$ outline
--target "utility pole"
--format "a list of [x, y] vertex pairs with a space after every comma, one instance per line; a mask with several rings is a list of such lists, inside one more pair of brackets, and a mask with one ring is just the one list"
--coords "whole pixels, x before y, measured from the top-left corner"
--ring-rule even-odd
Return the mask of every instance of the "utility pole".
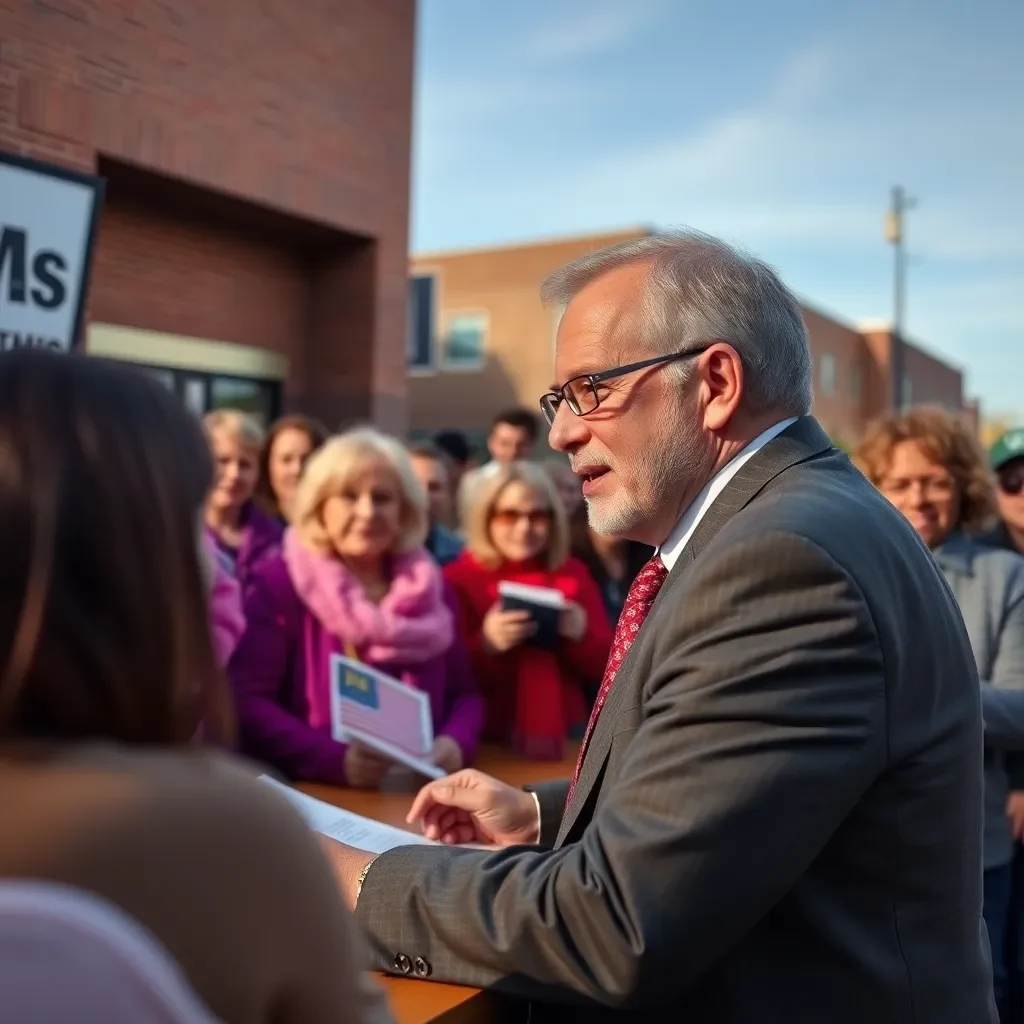
[[891, 337], [890, 369], [892, 390], [891, 401], [893, 411], [898, 415], [903, 411], [905, 366], [904, 325], [906, 258], [904, 242], [904, 213], [915, 205], [915, 201], [908, 197], [901, 185], [892, 188], [892, 203], [886, 217], [885, 228], [886, 241], [892, 245], [894, 253], [893, 276], [893, 317]]

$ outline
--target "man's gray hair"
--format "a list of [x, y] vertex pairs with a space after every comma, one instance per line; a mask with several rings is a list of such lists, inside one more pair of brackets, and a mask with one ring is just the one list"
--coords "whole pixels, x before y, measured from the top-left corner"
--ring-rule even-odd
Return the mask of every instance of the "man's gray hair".
[[[689, 230], [655, 234], [617, 244], [579, 258], [550, 275], [542, 284], [541, 297], [546, 304], [565, 306], [586, 286], [609, 271], [638, 262], [650, 267], [638, 315], [648, 345], [654, 353], [684, 352], [714, 340], [727, 342], [737, 350], [745, 371], [745, 405], [751, 413], [807, 414], [811, 407], [813, 370], [807, 330], [797, 300], [769, 265], [711, 236]], [[685, 380], [692, 363], [676, 364]]]

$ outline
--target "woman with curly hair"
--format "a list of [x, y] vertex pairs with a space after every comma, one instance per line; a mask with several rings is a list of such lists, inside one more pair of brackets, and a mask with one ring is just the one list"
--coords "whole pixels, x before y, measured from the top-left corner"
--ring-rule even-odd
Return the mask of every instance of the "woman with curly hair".
[[1004, 1007], [1007, 981], [1006, 943], [1010, 930], [1020, 925], [1008, 920], [1013, 844], [1007, 812], [1008, 784], [1005, 764], [1007, 753], [1024, 749], [1024, 559], [1006, 551], [985, 547], [968, 535], [986, 527], [995, 510], [995, 495], [990, 471], [980, 445], [962, 423], [940, 409], [917, 408], [901, 416], [888, 416], [871, 425], [852, 458], [877, 488], [900, 510], [932, 551], [959, 604], [971, 641], [979, 671], [985, 728], [985, 776], [984, 915], [990, 938], [997, 1001]]

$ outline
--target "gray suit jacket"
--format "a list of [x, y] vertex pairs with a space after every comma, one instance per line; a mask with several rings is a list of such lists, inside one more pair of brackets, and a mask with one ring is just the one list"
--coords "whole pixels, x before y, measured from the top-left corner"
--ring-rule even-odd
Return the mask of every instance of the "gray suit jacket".
[[810, 418], [803, 418], [768, 444], [742, 468], [706, 514], [665, 584], [618, 674], [592, 737], [574, 798], [562, 816], [565, 786], [539, 788], [549, 849], [515, 848], [495, 853], [418, 846], [387, 852], [370, 868], [357, 909], [379, 968], [499, 989], [535, 1001], [533, 1016], [594, 1022], [604, 1018], [706, 1024], [995, 1024], [988, 948], [981, 921], [982, 727], [978, 675], [960, 614], [933, 558], [901, 515], [873, 489]]
[[1010, 552], [989, 547], [963, 535], [954, 535], [934, 554], [956, 598], [967, 629], [980, 678], [985, 736], [985, 786], [984, 867], [989, 868], [1007, 864], [1013, 859], [1013, 843], [1006, 810], [1009, 787], [1006, 768], [1006, 754], [1024, 750], [1024, 558]]

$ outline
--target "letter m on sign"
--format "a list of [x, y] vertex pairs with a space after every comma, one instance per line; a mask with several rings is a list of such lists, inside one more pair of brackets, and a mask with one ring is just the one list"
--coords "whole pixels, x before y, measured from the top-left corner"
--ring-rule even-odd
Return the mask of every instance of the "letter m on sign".
[[27, 275], [27, 242], [26, 233], [21, 229], [10, 227], [3, 227], [0, 231], [0, 287], [6, 280], [6, 298], [13, 303], [24, 303], [26, 299]]

